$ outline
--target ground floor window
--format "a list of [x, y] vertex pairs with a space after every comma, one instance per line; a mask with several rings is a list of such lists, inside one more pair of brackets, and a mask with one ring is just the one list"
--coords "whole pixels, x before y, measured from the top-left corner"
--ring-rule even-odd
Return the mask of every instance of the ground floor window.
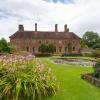
[[33, 47], [33, 53], [35, 51], [35, 47]]
[[40, 48], [39, 46], [38, 51], [41, 52], [41, 47]]
[[26, 47], [27, 52], [29, 52], [29, 47]]
[[61, 52], [62, 51], [62, 47], [59, 47], [59, 52]]
[[73, 47], [73, 51], [75, 51], [75, 47]]
[[67, 52], [67, 47], [65, 47], [65, 52]]
[[56, 46], [54, 49], [54, 52], [56, 52]]

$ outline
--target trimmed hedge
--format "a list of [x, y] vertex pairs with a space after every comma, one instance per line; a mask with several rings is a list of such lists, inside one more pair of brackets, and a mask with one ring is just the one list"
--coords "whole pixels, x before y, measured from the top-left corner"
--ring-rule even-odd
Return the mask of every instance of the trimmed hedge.
[[35, 54], [36, 57], [51, 57], [53, 55], [51, 54], [47, 54], [43, 53], [41, 54]]
[[80, 54], [62, 54], [62, 56], [83, 56]]

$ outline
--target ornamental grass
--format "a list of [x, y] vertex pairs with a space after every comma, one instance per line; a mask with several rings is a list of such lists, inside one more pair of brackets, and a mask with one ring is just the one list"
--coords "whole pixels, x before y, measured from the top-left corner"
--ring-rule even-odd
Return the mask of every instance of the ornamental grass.
[[56, 78], [53, 74], [50, 68], [46, 67], [46, 66], [31, 55], [24, 56], [20, 55], [9, 55], [7, 56], [1, 56], [0, 59], [0, 100], [39, 100], [45, 97], [50, 96], [56, 95], [57, 92], [59, 88], [58, 83]]

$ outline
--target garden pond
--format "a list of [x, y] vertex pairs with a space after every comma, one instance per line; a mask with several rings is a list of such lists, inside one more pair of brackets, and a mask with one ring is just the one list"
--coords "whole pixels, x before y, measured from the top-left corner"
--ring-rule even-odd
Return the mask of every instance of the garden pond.
[[90, 67], [88, 66], [93, 66], [96, 62], [96, 61], [84, 59], [82, 58], [53, 58], [50, 60], [54, 63], [59, 64], [64, 64], [75, 65], [86, 66]]

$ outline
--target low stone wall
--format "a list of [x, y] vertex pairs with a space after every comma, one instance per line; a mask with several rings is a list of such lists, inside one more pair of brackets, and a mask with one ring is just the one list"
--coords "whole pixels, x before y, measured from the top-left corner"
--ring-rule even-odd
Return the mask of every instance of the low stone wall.
[[95, 78], [93, 75], [93, 73], [87, 73], [89, 74], [85, 74], [81, 75], [81, 78], [91, 83], [100, 88], [100, 79]]

